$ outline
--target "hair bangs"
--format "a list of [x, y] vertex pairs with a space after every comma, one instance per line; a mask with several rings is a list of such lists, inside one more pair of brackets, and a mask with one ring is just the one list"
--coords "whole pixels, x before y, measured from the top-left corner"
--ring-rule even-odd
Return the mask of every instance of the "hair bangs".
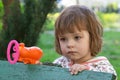
[[58, 26], [57, 31], [58, 35], [61, 35], [67, 33], [74, 33], [77, 28], [79, 31], [84, 30], [86, 30], [86, 22], [85, 24], [84, 20], [78, 18], [74, 15], [70, 15], [66, 17], [62, 17], [62, 20], [60, 20], [59, 27]]

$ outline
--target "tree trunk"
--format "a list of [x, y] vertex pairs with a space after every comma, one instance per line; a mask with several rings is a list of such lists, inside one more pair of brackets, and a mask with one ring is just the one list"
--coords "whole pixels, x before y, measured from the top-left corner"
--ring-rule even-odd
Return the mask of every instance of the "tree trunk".
[[7, 18], [10, 13], [11, 15], [10, 5], [11, 7], [12, 2], [14, 2], [14, 0], [2, 0], [3, 6], [4, 6], [4, 10], [3, 23], [3, 27], [5, 30], [8, 26], [6, 22], [7, 22]]

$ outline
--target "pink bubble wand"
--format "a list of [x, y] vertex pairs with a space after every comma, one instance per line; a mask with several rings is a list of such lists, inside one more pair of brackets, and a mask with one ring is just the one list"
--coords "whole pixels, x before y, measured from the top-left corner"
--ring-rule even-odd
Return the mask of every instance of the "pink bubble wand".
[[[7, 50], [7, 58], [9, 63], [11, 64], [15, 64], [17, 61], [19, 57], [19, 43], [15, 40], [11, 40], [8, 45]], [[12, 55], [12, 59], [13, 58], [12, 60], [10, 55], [11, 53], [11, 48], [14, 52]]]

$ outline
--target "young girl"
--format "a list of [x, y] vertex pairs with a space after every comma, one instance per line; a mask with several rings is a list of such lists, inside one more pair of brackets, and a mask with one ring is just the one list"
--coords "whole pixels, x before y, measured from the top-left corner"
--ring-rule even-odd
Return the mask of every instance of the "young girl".
[[102, 44], [102, 38], [103, 30], [102, 26], [99, 22], [95, 15], [91, 10], [84, 6], [83, 6], [73, 5], [75, 6], [71, 6], [63, 10], [59, 17], [57, 19], [55, 23], [55, 35], [56, 51], [63, 56], [57, 59], [52, 63], [57, 64], [58, 64], [62, 66], [64, 68], [69, 68], [71, 74], [76, 74], [81, 71], [86, 70], [90, 70], [94, 71], [111, 73], [115, 75], [116, 75], [116, 73], [113, 67], [110, 63], [107, 58], [102, 56], [98, 57], [95, 56], [100, 52]]

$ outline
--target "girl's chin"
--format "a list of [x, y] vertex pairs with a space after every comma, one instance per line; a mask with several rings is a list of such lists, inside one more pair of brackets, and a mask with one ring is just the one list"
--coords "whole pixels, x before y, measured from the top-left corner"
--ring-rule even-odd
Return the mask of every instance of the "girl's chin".
[[70, 59], [73, 61], [79, 60], [77, 59], [79, 58], [75, 57], [71, 56], [73, 57], [67, 57]]

